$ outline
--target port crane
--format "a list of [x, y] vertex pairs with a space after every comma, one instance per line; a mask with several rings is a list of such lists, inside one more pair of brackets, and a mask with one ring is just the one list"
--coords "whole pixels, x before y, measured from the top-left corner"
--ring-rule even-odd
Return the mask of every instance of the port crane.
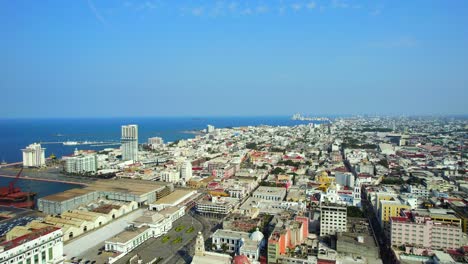
[[8, 190], [8, 194], [14, 193], [15, 191], [15, 187], [14, 187], [16, 182], [17, 182], [24, 168], [22, 166], [20, 170], [14, 179], [9, 183]]

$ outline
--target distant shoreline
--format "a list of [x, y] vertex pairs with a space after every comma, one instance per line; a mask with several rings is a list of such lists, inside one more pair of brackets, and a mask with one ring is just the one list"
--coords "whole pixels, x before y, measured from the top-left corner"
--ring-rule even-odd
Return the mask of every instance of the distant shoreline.
[[184, 131], [180, 131], [180, 133], [188, 134], [199, 135], [206, 134], [201, 131], [197, 130], [182, 130]]

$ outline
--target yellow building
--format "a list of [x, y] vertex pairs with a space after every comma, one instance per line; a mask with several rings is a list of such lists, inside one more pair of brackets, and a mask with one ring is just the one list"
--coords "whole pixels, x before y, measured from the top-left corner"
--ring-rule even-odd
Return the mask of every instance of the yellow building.
[[399, 216], [402, 209], [409, 210], [412, 208], [408, 205], [404, 204], [399, 200], [398, 199], [386, 200], [381, 199], [379, 203], [379, 211], [378, 209], [379, 221], [380, 221], [382, 226], [386, 226], [384, 225], [389, 222], [390, 218], [390, 217], [394, 217]]
[[323, 171], [316, 176], [316, 181], [321, 185], [317, 188], [324, 192], [328, 192], [327, 191], [330, 186], [330, 185], [335, 184], [335, 178], [333, 177], [329, 177], [327, 173], [328, 172]]

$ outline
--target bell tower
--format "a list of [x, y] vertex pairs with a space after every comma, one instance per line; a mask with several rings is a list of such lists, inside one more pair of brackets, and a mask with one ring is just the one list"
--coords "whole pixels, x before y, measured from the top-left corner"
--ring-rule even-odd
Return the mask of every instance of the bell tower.
[[204, 256], [205, 254], [204, 238], [201, 232], [198, 232], [197, 239], [196, 237], [195, 250], [195, 255], [198, 256]]

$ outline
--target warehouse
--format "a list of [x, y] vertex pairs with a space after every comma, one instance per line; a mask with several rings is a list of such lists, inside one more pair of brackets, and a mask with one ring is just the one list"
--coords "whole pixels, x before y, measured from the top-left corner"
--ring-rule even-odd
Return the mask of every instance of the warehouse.
[[151, 203], [171, 193], [174, 189], [171, 183], [149, 181], [133, 180], [120, 180], [99, 180], [91, 184], [84, 188], [71, 189], [57, 194], [51, 195], [38, 199], [38, 210], [48, 214], [60, 214], [64, 212], [76, 209], [81, 205], [87, 204], [100, 198], [118, 201], [131, 202], [136, 202], [140, 206]]

